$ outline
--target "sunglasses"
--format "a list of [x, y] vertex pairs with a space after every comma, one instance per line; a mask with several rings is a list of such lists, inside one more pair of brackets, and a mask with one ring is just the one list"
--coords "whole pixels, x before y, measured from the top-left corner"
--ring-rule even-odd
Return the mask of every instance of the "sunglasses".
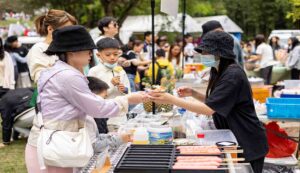
[[115, 28], [119, 26], [118, 23], [114, 22], [113, 25]]

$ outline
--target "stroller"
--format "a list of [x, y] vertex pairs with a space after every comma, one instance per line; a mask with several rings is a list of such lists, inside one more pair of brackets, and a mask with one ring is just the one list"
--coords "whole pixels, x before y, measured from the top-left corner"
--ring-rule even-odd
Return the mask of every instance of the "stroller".
[[33, 119], [36, 113], [35, 114], [35, 109], [30, 106], [30, 104], [29, 104], [33, 94], [33, 88], [19, 88], [14, 90], [10, 90], [1, 98], [0, 103], [0, 109], [2, 121], [2, 132], [3, 136], [2, 136], [4, 145], [5, 143], [9, 144], [11, 140], [12, 132], [12, 130], [14, 130], [13, 137], [14, 140], [17, 140], [19, 136], [19, 133], [26, 137], [29, 135], [29, 132], [33, 122]]
[[29, 133], [32, 126], [33, 125], [33, 121], [34, 117], [36, 114], [35, 108], [30, 108], [26, 110], [19, 114], [14, 118], [14, 122], [13, 129], [21, 134], [22, 136], [27, 137], [29, 136]]

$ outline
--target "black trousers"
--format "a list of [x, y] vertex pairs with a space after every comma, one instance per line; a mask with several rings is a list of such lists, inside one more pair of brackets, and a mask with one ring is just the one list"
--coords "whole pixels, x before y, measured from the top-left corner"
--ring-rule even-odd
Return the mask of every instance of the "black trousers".
[[300, 70], [296, 69], [293, 68], [291, 71], [291, 79], [295, 80], [299, 80], [300, 78]]
[[106, 118], [94, 118], [95, 121], [97, 125], [99, 133], [102, 134], [107, 134], [108, 132], [107, 121], [109, 120]]
[[[2, 125], [2, 137], [3, 143], [9, 143], [12, 135], [12, 130], [14, 122], [14, 117], [12, 116], [13, 114], [13, 110], [8, 107], [1, 111]], [[14, 137], [14, 139], [17, 139], [19, 133], [15, 132]]]
[[272, 72], [273, 66], [269, 66], [264, 68], [263, 67], [260, 71], [260, 74], [261, 76], [264, 80], [264, 84], [266, 85], [270, 85], [271, 83], [272, 76]]
[[251, 161], [250, 162], [251, 166], [254, 172], [255, 173], [262, 173], [263, 168], [264, 164], [265, 157], [264, 157]]
[[6, 94], [6, 93], [10, 90], [2, 87], [0, 87], [0, 98], [1, 100], [2, 96]]

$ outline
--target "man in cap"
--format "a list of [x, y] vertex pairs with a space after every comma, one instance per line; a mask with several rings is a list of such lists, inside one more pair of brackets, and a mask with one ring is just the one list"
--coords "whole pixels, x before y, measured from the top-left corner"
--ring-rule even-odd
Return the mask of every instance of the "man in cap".
[[[210, 31], [224, 31], [223, 27], [222, 26], [219, 22], [215, 20], [211, 20], [202, 25], [202, 28], [203, 32], [201, 38], [203, 38], [205, 34], [206, 34]], [[242, 53], [242, 49], [240, 45], [240, 42], [234, 35], [230, 34], [232, 37], [234, 41], [234, 46], [233, 51], [236, 57], [236, 62], [238, 62], [243, 68], [244, 59], [243, 61]]]

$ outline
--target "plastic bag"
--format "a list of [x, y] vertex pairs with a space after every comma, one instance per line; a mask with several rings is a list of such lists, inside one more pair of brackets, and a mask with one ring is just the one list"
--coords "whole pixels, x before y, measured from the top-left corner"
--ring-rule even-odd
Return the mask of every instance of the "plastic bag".
[[286, 138], [288, 136], [285, 130], [280, 128], [278, 124], [277, 123], [273, 121], [265, 125], [267, 133], [267, 136], [269, 148], [269, 152], [266, 157], [273, 158], [278, 158], [291, 156], [295, 151], [298, 144], [291, 140]]
[[294, 173], [294, 168], [286, 166], [276, 165], [272, 164], [264, 163], [264, 167], [262, 173]]

